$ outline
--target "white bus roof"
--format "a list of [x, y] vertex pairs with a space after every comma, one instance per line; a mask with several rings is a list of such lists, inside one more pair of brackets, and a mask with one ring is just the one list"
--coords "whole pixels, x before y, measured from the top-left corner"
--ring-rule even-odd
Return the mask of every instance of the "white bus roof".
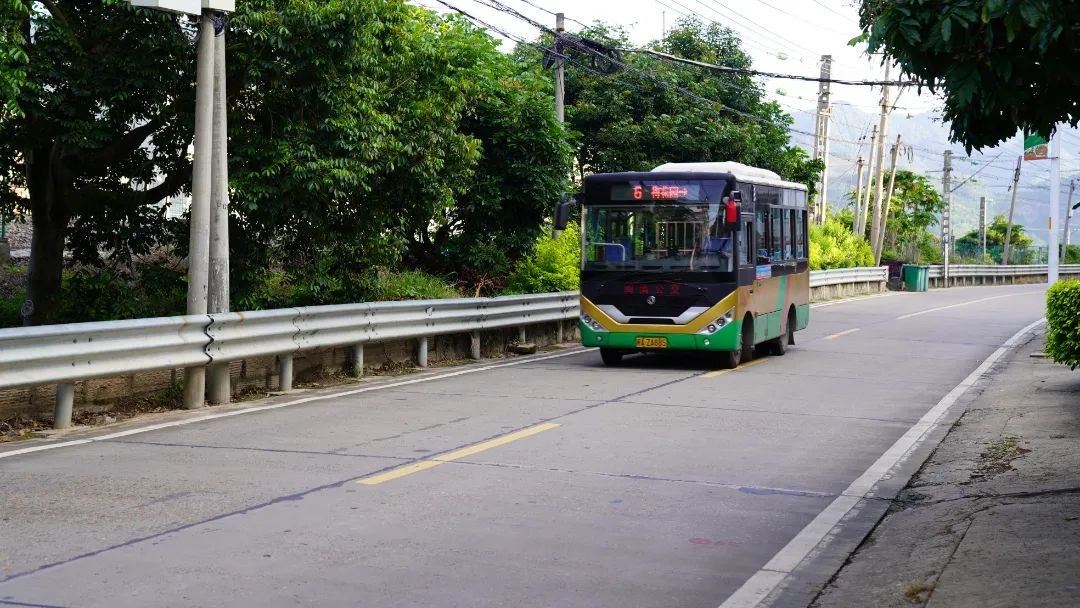
[[772, 171], [735, 162], [727, 161], [721, 162], [666, 163], [653, 168], [652, 172], [710, 173], [725, 173], [733, 175], [737, 180], [756, 184], [778, 186], [803, 190], [808, 190], [804, 184], [785, 181], [779, 175]]

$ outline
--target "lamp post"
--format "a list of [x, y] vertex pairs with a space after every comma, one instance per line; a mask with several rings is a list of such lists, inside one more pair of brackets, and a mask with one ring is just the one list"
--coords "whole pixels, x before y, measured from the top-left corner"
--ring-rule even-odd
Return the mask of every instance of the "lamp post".
[[[222, 12], [232, 12], [235, 8], [235, 0], [128, 0], [134, 6], [200, 17], [197, 53], [196, 113], [194, 143], [191, 218], [189, 238], [187, 315], [207, 315], [209, 293], [219, 294], [224, 287], [224, 309], [228, 308], [227, 278], [228, 274], [227, 236], [225, 241], [224, 286], [220, 283], [222, 265], [219, 258], [212, 278], [210, 271], [213, 207], [219, 206], [212, 200], [216, 171], [227, 182], [227, 175], [220, 172], [226, 160], [224, 116], [215, 127], [215, 71], [222, 80], [220, 111], [224, 114], [224, 52], [217, 53], [216, 18]], [[190, 410], [204, 405], [207, 388], [207, 367], [194, 367], [185, 369], [184, 392], [184, 406]], [[228, 401], [228, 374], [226, 369], [222, 383], [222, 374], [213, 374], [212, 400], [219, 401], [223, 393]], [[224, 198], [224, 222], [214, 221], [214, 228], [227, 234], [227, 187], [218, 189], [219, 199]], [[222, 298], [216, 297], [215, 304], [220, 308]], [[214, 69], [218, 60], [222, 64], [219, 70]], [[221, 139], [215, 147], [214, 138]], [[217, 155], [212, 152], [216, 147], [219, 151]]]

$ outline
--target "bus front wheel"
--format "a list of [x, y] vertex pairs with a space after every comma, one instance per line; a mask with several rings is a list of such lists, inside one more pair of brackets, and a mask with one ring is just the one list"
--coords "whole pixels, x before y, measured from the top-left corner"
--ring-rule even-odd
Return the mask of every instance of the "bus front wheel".
[[601, 348], [600, 351], [601, 357], [604, 364], [610, 366], [618, 365], [622, 361], [623, 355], [622, 351], [609, 348]]

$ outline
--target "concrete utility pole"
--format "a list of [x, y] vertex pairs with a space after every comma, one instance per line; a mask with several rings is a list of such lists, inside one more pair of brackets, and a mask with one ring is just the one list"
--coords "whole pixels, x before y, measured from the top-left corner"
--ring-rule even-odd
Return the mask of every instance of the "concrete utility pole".
[[1061, 147], [1059, 130], [1055, 132], [1050, 141], [1050, 212], [1048, 220], [1048, 284], [1053, 286], [1059, 279], [1059, 251], [1058, 247], [1059, 241], [1057, 233], [1060, 212], [1060, 151]]
[[863, 199], [859, 205], [860, 209], [857, 215], [858, 227], [856, 231], [856, 236], [860, 238], [865, 238], [870, 200], [870, 194], [873, 176], [872, 168], [875, 156], [875, 146], [878, 130], [878, 126], [874, 126], [871, 138], [870, 145], [869, 158], [867, 164], [867, 180], [865, 189], [863, 191]]
[[827, 201], [829, 150], [829, 136], [831, 115], [830, 94], [830, 86], [832, 55], [822, 55], [821, 64], [816, 124], [815, 131], [815, 142], [813, 158], [822, 158], [825, 164], [820, 181], [816, 218], [817, 224], [824, 224], [827, 214]]
[[986, 196], [981, 196], [980, 201], [979, 230], [980, 241], [983, 261], [985, 261], [987, 250], [987, 205]]
[[901, 142], [901, 137], [898, 133], [896, 141], [891, 150], [891, 159], [889, 183], [886, 196], [881, 220], [881, 224], [878, 231], [878, 239], [875, 244], [874, 254], [876, 264], [880, 264], [883, 250], [888, 217], [891, 205], [891, 199], [894, 194], [897, 159], [899, 154]]
[[[219, 15], [215, 30], [214, 100], [211, 204], [210, 231], [208, 309], [209, 313], [221, 313], [230, 311], [229, 256], [229, 205], [227, 147], [226, 55], [225, 20]], [[214, 404], [229, 403], [231, 396], [229, 366], [227, 362], [209, 366], [207, 380], [207, 399]]]
[[952, 236], [951, 213], [951, 198], [952, 152], [947, 150], [944, 154], [943, 195], [945, 206], [942, 217], [942, 241], [944, 282], [945, 286], [949, 286], [949, 268]]
[[[211, 12], [204, 10], [201, 16], [197, 52], [197, 78], [193, 171], [192, 202], [190, 216], [191, 223], [188, 262], [188, 284], [187, 315], [203, 315], [207, 314], [210, 212], [211, 202], [213, 109], [214, 93], [214, 20]], [[195, 367], [185, 369], [184, 394], [184, 406], [190, 410], [203, 406], [205, 397], [206, 367]]]
[[862, 179], [864, 167], [864, 159], [860, 156], [857, 161], [856, 194], [854, 202], [853, 224], [852, 229], [855, 234], [858, 235], [858, 228], [860, 215], [862, 194], [863, 188]]
[[1071, 239], [1070, 230], [1071, 232], [1071, 220], [1074, 211], [1072, 199], [1075, 188], [1075, 179], [1070, 182], [1069, 193], [1066, 204], [1066, 215], [1063, 234], [1062, 259], [1068, 256], [1068, 249]]
[[[565, 119], [564, 99], [565, 95], [565, 86], [564, 82], [565, 72], [565, 62], [561, 57], [557, 57], [555, 67], [555, 105], [557, 118], [560, 124], [564, 123]], [[556, 27], [557, 37], [560, 39], [565, 30], [564, 13], [556, 13]], [[561, 46], [557, 38], [555, 48], [561, 55]]]
[[[876, 184], [870, 242], [872, 247], [878, 242], [883, 204], [884, 174], [884, 162], [885, 142], [887, 135], [888, 120], [890, 109], [889, 104], [890, 86], [884, 85], [882, 89], [882, 99], [881, 103], [882, 109], [878, 134], [878, 156], [876, 162]], [[891, 69], [891, 63], [886, 63], [884, 80], [888, 81]]]
[[1007, 221], [1007, 227], [1002, 257], [1002, 265], [1008, 265], [1009, 259], [1011, 240], [1011, 235], [1019, 181], [1023, 155], [1018, 157], [1016, 168], [1014, 172], [1014, 177], [1012, 185], [1012, 193], [1010, 206]]

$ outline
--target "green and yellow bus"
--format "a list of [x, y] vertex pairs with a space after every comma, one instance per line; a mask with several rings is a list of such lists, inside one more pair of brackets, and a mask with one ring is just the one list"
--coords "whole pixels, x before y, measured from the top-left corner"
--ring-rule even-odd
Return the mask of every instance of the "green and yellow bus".
[[[681, 350], [714, 353], [725, 367], [733, 368], [753, 357], [755, 346], [781, 356], [794, 341], [794, 332], [805, 328], [809, 321], [809, 248], [806, 186], [784, 181], [773, 172], [736, 163], [718, 163], [668, 163], [651, 171], [591, 175], [584, 179], [584, 191], [578, 198], [582, 205], [581, 332], [583, 345], [599, 348], [605, 365], [619, 364], [625, 354], [637, 351]], [[557, 215], [557, 224], [566, 217], [565, 205]]]

